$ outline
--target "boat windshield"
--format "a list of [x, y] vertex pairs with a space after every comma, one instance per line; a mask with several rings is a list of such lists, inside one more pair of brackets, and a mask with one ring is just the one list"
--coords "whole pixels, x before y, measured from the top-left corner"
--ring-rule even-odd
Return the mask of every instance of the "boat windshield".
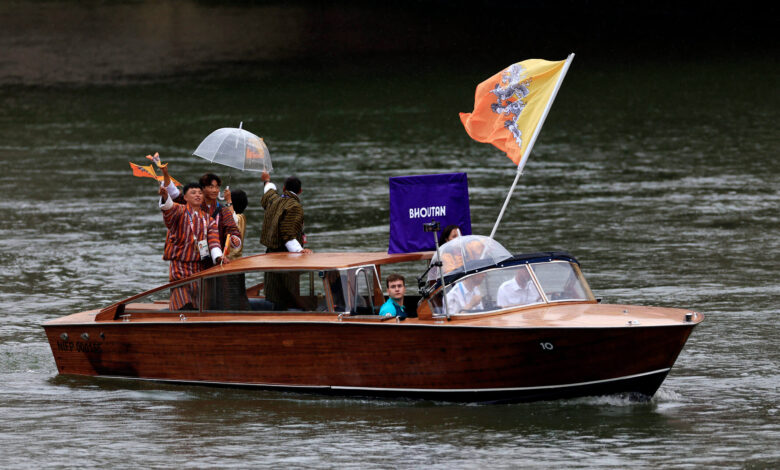
[[476, 313], [499, 310], [505, 308], [543, 303], [544, 299], [527, 265], [526, 264], [505, 268], [489, 270], [464, 277], [445, 288], [448, 314]]
[[[469, 235], [456, 238], [442, 245], [439, 250], [441, 256], [443, 276], [471, 271], [475, 269], [494, 265], [513, 256], [499, 243], [488, 237], [476, 235]], [[437, 255], [435, 253], [431, 262], [438, 261]]]
[[[591, 292], [576, 265], [567, 261], [552, 261], [543, 263], [523, 264], [508, 267], [491, 269], [466, 276], [445, 287], [446, 311], [449, 315], [483, 313], [551, 302], [595, 300]], [[431, 299], [431, 306], [433, 311], [441, 314], [446, 313], [441, 305], [441, 295]]]
[[557, 301], [592, 300], [596, 300], [576, 264], [565, 261], [552, 261], [543, 263], [535, 263], [531, 265], [532, 269], [548, 300], [552, 302]]

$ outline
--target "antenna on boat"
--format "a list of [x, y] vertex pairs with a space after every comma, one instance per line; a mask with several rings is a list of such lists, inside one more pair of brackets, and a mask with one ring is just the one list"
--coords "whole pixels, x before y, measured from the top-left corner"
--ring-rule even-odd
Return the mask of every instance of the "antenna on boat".
[[[429, 270], [434, 266], [438, 267], [439, 274], [442, 290], [442, 303], [446, 317], [449, 319], [450, 317], [447, 310], [446, 299], [444, 296], [444, 282], [442, 265], [440, 252], [439, 251], [438, 232], [440, 228], [440, 223], [434, 220], [429, 223], [424, 223], [423, 228], [425, 232], [433, 232], [434, 239], [436, 250], [436, 261], [430, 264]], [[418, 279], [418, 283], [421, 282], [422, 278]]]

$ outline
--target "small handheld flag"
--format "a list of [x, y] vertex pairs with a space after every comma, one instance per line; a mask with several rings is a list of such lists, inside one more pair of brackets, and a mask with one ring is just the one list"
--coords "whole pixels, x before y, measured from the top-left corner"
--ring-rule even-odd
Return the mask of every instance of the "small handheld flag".
[[[131, 168], [134, 176], [139, 177], [146, 177], [153, 178], [161, 182], [164, 180], [164, 176], [160, 175], [157, 175], [152, 165], [148, 165], [144, 166], [139, 165], [129, 162]], [[169, 177], [172, 183], [177, 186], [181, 186], [183, 185], [172, 177]]]
[[152, 165], [143, 166], [135, 164], [131, 162], [130, 163], [134, 176], [139, 177], [149, 177], [157, 179], [157, 176]]

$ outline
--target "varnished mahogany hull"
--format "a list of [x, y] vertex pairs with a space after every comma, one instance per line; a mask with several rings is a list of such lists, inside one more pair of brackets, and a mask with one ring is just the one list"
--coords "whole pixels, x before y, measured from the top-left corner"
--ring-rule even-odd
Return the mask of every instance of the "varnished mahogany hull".
[[401, 396], [459, 401], [525, 401], [580, 396], [624, 393], [648, 398], [656, 392], [684, 345], [695, 324], [645, 327], [539, 328], [503, 328], [441, 325], [367, 324], [343, 322], [188, 322], [164, 323], [123, 322], [117, 323], [44, 326], [60, 373], [284, 389], [346, 395]]

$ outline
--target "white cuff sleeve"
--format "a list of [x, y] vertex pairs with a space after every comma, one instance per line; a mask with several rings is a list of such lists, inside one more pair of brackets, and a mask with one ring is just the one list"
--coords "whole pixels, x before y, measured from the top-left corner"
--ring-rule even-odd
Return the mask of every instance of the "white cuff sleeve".
[[221, 249], [217, 247], [213, 247], [210, 252], [212, 259], [215, 264], [217, 263], [217, 259], [223, 256], [223, 253]]
[[180, 194], [180, 192], [174, 183], [171, 181], [167, 187], [165, 188], [172, 199], [176, 199]]
[[286, 242], [285, 246], [289, 252], [301, 252], [303, 249], [299, 242], [295, 239], [293, 239]]
[[264, 194], [270, 190], [275, 190], [277, 189], [275, 185], [271, 182], [270, 182], [264, 185]]
[[163, 211], [167, 211], [171, 209], [173, 206], [173, 201], [169, 195], [165, 202], [166, 203], [159, 204], [159, 208]]

